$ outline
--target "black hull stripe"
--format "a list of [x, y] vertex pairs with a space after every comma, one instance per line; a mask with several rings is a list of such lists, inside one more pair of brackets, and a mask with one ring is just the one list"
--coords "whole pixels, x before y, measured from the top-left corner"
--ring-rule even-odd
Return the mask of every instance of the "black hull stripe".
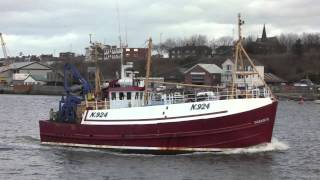
[[212, 113], [209, 113], [197, 115], [181, 116], [170, 118], [160, 118], [146, 119], [142, 119], [126, 120], [92, 120], [86, 119], [83, 121], [94, 122], [115, 122], [132, 121], [146, 121], [163, 120], [168, 120], [182, 118], [192, 117], [203, 116], [212, 115], [216, 114], [227, 113], [228, 111], [226, 110], [224, 111], [220, 111]]

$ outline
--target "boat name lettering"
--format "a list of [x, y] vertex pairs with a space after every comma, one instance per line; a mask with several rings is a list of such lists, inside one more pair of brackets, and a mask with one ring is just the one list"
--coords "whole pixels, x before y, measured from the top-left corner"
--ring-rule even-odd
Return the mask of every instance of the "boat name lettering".
[[254, 121], [254, 124], [258, 124], [263, 123], [269, 121], [269, 118], [265, 118], [258, 120]]
[[108, 114], [108, 112], [91, 112], [90, 116], [88, 117], [93, 118], [104, 118], [102, 117], [106, 118]]
[[203, 103], [201, 104], [192, 104], [190, 110], [202, 110], [209, 109], [210, 105], [210, 103]]

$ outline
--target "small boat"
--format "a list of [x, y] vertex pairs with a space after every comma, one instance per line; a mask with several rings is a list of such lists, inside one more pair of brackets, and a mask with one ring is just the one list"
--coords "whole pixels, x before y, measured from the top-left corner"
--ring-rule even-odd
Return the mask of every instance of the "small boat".
[[313, 103], [320, 104], [320, 99], [316, 100], [313, 101], [315, 102]]
[[[39, 120], [41, 144], [99, 148], [104, 148], [122, 151], [134, 152], [173, 153], [203, 151], [221, 151], [232, 148], [241, 148], [271, 142], [272, 135], [278, 103], [269, 88], [260, 76], [252, 61], [242, 46], [242, 38], [240, 32], [239, 39], [235, 46], [236, 54], [233, 72], [233, 80], [229, 87], [218, 87], [177, 83], [153, 82], [163, 84], [174, 84], [180, 86], [202, 88], [206, 90], [192, 94], [184, 92], [153, 92], [148, 85], [151, 81], [149, 77], [149, 70], [151, 58], [151, 37], [149, 41], [149, 47], [146, 77], [144, 81], [133, 81], [122, 86], [119, 79], [109, 83], [104, 99], [90, 101], [91, 97], [91, 87], [74, 67], [66, 64], [65, 71], [71, 70], [73, 78], [77, 78], [82, 85], [82, 97], [76, 97], [72, 95], [67, 83], [65, 85], [67, 95], [61, 99], [58, 113], [51, 112], [50, 120]], [[255, 76], [264, 82], [260, 86], [254, 86], [246, 80], [251, 76]], [[251, 68], [247, 69], [242, 66], [246, 59]], [[243, 22], [239, 16], [239, 33]]]

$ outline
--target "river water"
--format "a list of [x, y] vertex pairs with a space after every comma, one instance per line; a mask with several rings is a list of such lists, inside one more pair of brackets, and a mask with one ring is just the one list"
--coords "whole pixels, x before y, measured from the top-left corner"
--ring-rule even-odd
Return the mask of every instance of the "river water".
[[272, 143], [261, 146], [243, 149], [237, 149], [221, 153], [196, 153], [184, 155], [148, 155], [122, 154], [101, 150], [40, 145], [39, 138], [38, 120], [47, 118], [50, 107], [57, 109], [60, 97], [52, 96], [0, 95], [0, 179], [82, 179], [123, 180], [127, 179], [140, 180], [158, 179], [165, 180], [175, 180], [238, 179], [320, 179], [320, 106], [311, 102], [305, 102], [302, 106], [293, 101], [280, 101], [274, 132], [274, 137]]

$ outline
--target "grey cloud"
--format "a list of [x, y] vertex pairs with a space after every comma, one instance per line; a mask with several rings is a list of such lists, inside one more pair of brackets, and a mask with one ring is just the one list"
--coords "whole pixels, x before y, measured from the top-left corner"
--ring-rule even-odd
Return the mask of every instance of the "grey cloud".
[[[248, 35], [250, 34], [257, 35], [261, 32], [262, 25], [266, 22], [268, 32], [272, 35], [276, 35], [282, 32], [293, 32], [300, 33], [306, 31], [319, 31], [320, 25], [316, 22], [319, 18], [318, 11], [320, 7], [320, 3], [312, 0], [307, 0], [303, 1], [297, 0], [243, 0], [245, 1], [229, 0], [220, 1], [216, 0], [163, 0], [159, 1], [141, 0], [131, 0], [119, 1], [121, 28], [121, 34], [124, 35], [124, 31], [126, 26], [128, 37], [129, 45], [136, 46], [142, 46], [147, 38], [152, 35], [157, 43], [161, 32], [164, 38], [173, 37], [178, 37], [182, 38], [193, 34], [205, 34], [212, 38], [232, 34], [232, 31], [235, 27], [237, 12], [241, 12], [245, 18], [246, 24], [244, 32]], [[118, 44], [118, 24], [116, 8], [117, 0], [96, 0], [92, 1], [82, 0], [50, 0], [46, 1], [42, 0], [0, 0], [0, 31], [6, 35], [6, 39], [8, 46], [13, 54], [23, 51], [40, 54], [53, 51], [53, 49], [60, 50], [69, 50], [68, 47], [72, 44], [72, 49], [79, 53], [83, 52], [84, 47], [88, 44], [88, 34], [92, 32], [95, 40], [105, 41], [110, 44]]]

